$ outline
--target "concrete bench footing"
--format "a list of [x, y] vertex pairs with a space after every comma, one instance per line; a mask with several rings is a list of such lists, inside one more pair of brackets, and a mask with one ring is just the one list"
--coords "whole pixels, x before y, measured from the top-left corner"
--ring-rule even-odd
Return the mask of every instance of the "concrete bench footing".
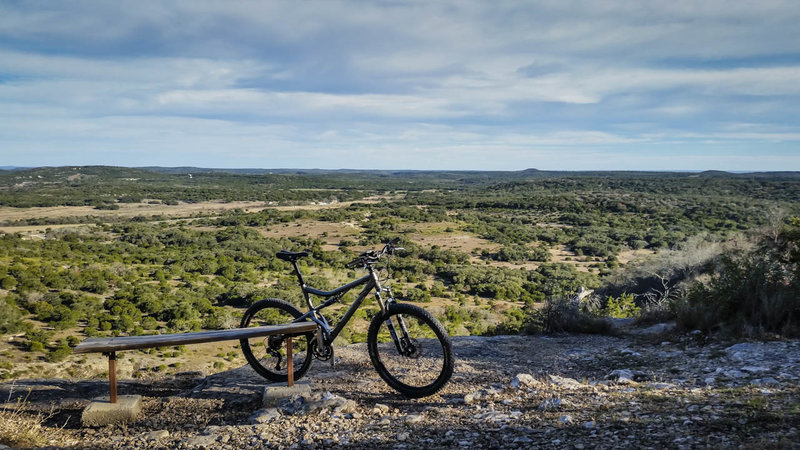
[[84, 426], [102, 426], [127, 422], [135, 420], [140, 413], [142, 404], [141, 396], [137, 395], [124, 395], [117, 397], [116, 403], [111, 403], [109, 397], [99, 397], [94, 399], [84, 410], [82, 414], [81, 421]]
[[282, 400], [290, 397], [294, 395], [306, 395], [311, 393], [311, 379], [302, 380], [296, 381], [293, 386], [288, 386], [284, 384], [270, 384], [265, 387], [262, 401], [263, 407], [274, 407]]

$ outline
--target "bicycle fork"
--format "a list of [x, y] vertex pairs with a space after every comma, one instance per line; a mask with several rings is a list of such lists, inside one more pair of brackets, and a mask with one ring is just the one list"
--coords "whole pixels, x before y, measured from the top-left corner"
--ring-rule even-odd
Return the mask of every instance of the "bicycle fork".
[[414, 358], [419, 356], [419, 345], [410, 336], [402, 315], [397, 315], [396, 318], [399, 328], [399, 334], [397, 329], [390, 318], [385, 321], [390, 334], [399, 354], [403, 356]]
[[[415, 353], [419, 351], [415, 342], [411, 338], [402, 315], [398, 314], [396, 318], [400, 330], [400, 334], [392, 321], [391, 316], [385, 321], [387, 328], [399, 354], [408, 357], [415, 357]], [[390, 307], [395, 301], [390, 287], [381, 287], [378, 278], [373, 274], [376, 286], [375, 296], [383, 310], [388, 313]], [[388, 293], [388, 298], [384, 301], [381, 295], [384, 291]]]

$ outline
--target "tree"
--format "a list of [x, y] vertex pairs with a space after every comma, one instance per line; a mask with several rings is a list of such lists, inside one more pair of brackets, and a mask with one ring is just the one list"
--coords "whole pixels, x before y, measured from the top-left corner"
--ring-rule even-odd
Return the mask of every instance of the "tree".
[[0, 334], [13, 333], [21, 329], [23, 313], [16, 305], [12, 303], [6, 298], [0, 298]]

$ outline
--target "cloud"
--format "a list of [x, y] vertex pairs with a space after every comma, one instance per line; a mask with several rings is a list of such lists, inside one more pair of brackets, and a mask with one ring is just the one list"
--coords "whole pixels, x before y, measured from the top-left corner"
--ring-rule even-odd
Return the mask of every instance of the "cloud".
[[[796, 1], [766, 0], [756, 3], [709, 0], [705, 2], [547, 1], [527, 2], [474, 0], [370, 2], [352, 0], [312, 1], [299, 6], [290, 2], [152, 1], [132, 6], [126, 3], [79, 0], [71, 2], [0, 2], [0, 155], [5, 159], [31, 157], [43, 165], [76, 147], [98, 158], [113, 158], [113, 148], [149, 156], [169, 165], [192, 164], [190, 147], [198, 149], [212, 166], [233, 161], [264, 166], [336, 163], [336, 156], [358, 148], [358, 164], [382, 166], [389, 157], [400, 167], [427, 168], [435, 151], [447, 156], [435, 159], [474, 168], [516, 164], [531, 165], [540, 160], [584, 161], [630, 163], [622, 154], [667, 144], [705, 151], [700, 140], [751, 149], [752, 154], [786, 155], [786, 144], [799, 153], [797, 136], [800, 93], [800, 12]], [[730, 124], [750, 124], [748, 128], [733, 129]]]

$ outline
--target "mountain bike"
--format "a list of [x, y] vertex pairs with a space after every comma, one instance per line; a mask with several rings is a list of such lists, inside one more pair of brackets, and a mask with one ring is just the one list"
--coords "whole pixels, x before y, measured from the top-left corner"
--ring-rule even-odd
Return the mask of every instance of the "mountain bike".
[[[388, 264], [391, 257], [404, 249], [397, 246], [399, 238], [385, 244], [381, 251], [371, 250], [364, 252], [345, 266], [349, 268], [361, 267], [366, 273], [363, 277], [330, 291], [323, 291], [307, 285], [298, 265], [298, 260], [309, 255], [306, 251], [296, 252], [282, 250], [276, 254], [277, 258], [291, 263], [309, 311], [303, 313], [290, 303], [282, 299], [270, 298], [258, 301], [248, 308], [242, 319], [241, 327], [272, 325], [293, 322], [311, 321], [317, 324], [317, 331], [294, 337], [292, 356], [295, 379], [300, 379], [309, 369], [314, 359], [335, 362], [333, 342], [368, 296], [373, 292], [380, 309], [370, 322], [367, 334], [367, 349], [372, 363], [380, 376], [389, 386], [407, 397], [418, 398], [434, 394], [448, 382], [453, 373], [454, 359], [450, 338], [441, 323], [427, 311], [417, 306], [397, 301], [388, 285], [382, 285], [377, 264], [383, 260]], [[246, 359], [256, 372], [273, 382], [287, 381], [286, 353], [283, 348], [285, 337], [279, 335], [260, 338], [241, 339], [241, 346]], [[333, 328], [320, 311], [338, 302], [349, 290], [362, 286], [362, 290]], [[317, 306], [313, 305], [312, 296], [325, 299]]]

